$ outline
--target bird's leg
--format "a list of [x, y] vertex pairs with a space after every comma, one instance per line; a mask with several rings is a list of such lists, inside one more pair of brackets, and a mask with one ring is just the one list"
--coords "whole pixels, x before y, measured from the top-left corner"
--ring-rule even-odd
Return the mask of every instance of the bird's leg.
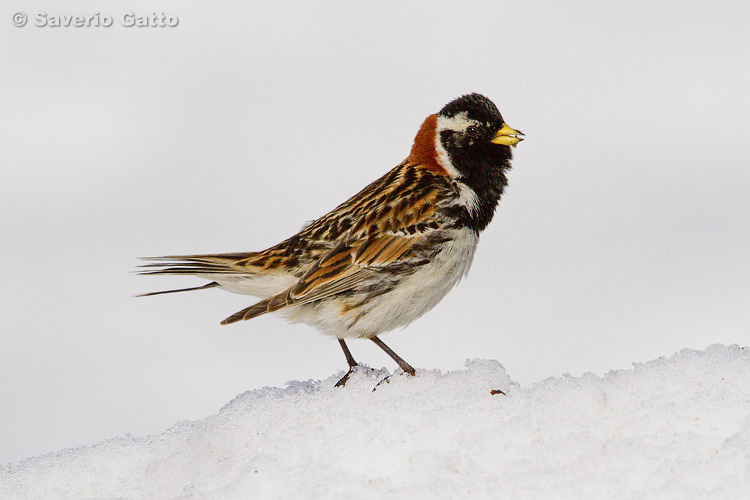
[[335, 384], [335, 387], [343, 387], [346, 383], [353, 372], [354, 368], [359, 365], [354, 359], [345, 342], [343, 339], [338, 339], [341, 346], [344, 352], [349, 368], [348, 372]]
[[379, 338], [375, 336], [370, 339], [371, 340], [382, 349], [402, 368], [404, 372], [412, 376], [416, 375], [415, 374], [415, 369], [399, 356], [379, 339]]
[[348, 347], [343, 339], [338, 339], [341, 346], [344, 352], [346, 359], [347, 362], [350, 368], [350, 369], [356, 367], [354, 366], [358, 366], [358, 364], [354, 359]]

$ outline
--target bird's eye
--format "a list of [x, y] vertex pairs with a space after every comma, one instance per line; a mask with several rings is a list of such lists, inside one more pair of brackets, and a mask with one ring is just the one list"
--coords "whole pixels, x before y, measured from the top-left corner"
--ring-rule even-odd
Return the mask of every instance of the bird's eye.
[[472, 125], [466, 129], [467, 134], [472, 137], [477, 137], [479, 133], [479, 129], [476, 126]]

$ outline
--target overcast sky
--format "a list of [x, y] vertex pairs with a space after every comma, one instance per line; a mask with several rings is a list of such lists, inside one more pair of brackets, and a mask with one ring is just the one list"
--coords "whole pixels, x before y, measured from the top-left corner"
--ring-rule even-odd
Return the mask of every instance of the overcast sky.
[[[120, 23], [124, 13], [153, 14], [153, 3], [129, 0], [107, 7], [101, 2], [56, 2], [44, 8], [49, 15], [111, 15], [112, 27], [37, 27], [40, 4], [26, 6], [27, 25], [13, 26], [17, 6], [4, 5], [0, 17], [0, 50], [4, 67], [0, 84], [0, 219], [2, 267], [0, 365], [0, 463], [121, 435], [156, 434], [179, 420], [206, 417], [244, 390], [327, 376], [347, 366], [336, 342], [303, 325], [290, 325], [273, 316], [224, 327], [218, 322], [255, 300], [218, 290], [136, 299], [134, 293], [201, 284], [200, 280], [131, 275], [138, 256], [260, 250], [288, 237], [405, 158], [421, 121], [460, 94], [477, 91], [494, 100], [509, 125], [528, 135], [516, 151], [509, 185], [494, 221], [482, 235], [471, 274], [435, 310], [402, 331], [383, 336], [386, 343], [418, 369], [456, 369], [468, 358], [497, 358], [522, 385], [563, 374], [603, 373], [690, 347], [750, 342], [750, 38], [747, 2], [371, 2], [161, 2], [157, 11], [180, 18], [177, 27], [124, 28]], [[372, 342], [353, 341], [349, 345], [360, 363], [397, 368]]]

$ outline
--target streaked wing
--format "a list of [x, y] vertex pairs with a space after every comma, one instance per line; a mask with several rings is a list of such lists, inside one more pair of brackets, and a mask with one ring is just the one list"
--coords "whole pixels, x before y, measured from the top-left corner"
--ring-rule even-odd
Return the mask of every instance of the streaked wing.
[[349, 243], [343, 242], [326, 255], [309, 270], [290, 291], [290, 296], [294, 303], [307, 303], [344, 292], [367, 280], [381, 268], [392, 263], [407, 252], [421, 238], [414, 236], [399, 236], [391, 234], [373, 238], [361, 239]]
[[251, 318], [289, 306], [309, 303], [352, 291], [377, 281], [377, 275], [399, 267], [399, 272], [392, 275], [404, 277], [410, 273], [404, 269], [414, 270], [427, 262], [424, 252], [426, 248], [434, 249], [441, 239], [439, 235], [445, 223], [436, 214], [434, 210], [438, 189], [433, 187], [416, 193], [408, 199], [408, 203], [389, 203], [381, 196], [385, 201], [371, 208], [341, 240], [338, 244], [310, 267], [295, 285], [275, 296], [269, 298], [234, 314], [221, 323], [225, 324]]
[[225, 319], [221, 324], [228, 324], [242, 320], [247, 320], [266, 313], [275, 311], [288, 306], [305, 304], [354, 290], [377, 279], [377, 273], [386, 271], [388, 265], [415, 247], [425, 236], [421, 234], [404, 236], [391, 235], [375, 238], [368, 238], [348, 243], [342, 242], [311, 267], [308, 271], [295, 285], [284, 291], [238, 312]]

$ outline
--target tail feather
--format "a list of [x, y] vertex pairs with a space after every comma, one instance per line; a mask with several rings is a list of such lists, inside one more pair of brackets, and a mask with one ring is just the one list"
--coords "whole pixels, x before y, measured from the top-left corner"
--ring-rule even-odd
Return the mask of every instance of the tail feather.
[[289, 305], [293, 305], [293, 300], [291, 299], [289, 290], [273, 296], [272, 296], [242, 310], [230, 316], [221, 322], [222, 325], [231, 324], [243, 320], [248, 320], [264, 314], [276, 311]]
[[142, 258], [153, 262], [137, 266], [142, 269], [139, 274], [149, 275], [153, 274], [172, 275], [178, 275], [191, 274], [195, 275], [206, 274], [235, 274], [239, 271], [236, 265], [258, 254], [252, 253], [241, 254], [235, 253], [233, 254], [191, 255], [183, 256], [174, 256], [152, 257]]
[[221, 285], [216, 282], [212, 282], [202, 286], [179, 289], [160, 291], [156, 292], [152, 292], [135, 295], [135, 297], [141, 297], [152, 296], [171, 293], [190, 291], [206, 289], [216, 287]]
[[[144, 259], [152, 262], [139, 266], [139, 275], [191, 275], [210, 280], [208, 284], [201, 286], [175, 290], [170, 290], [146, 293], [137, 296], [148, 296], [185, 291], [197, 290], [220, 286], [232, 291], [262, 296], [273, 295], [230, 316], [220, 323], [224, 325], [250, 319], [282, 308], [292, 304], [289, 286], [298, 279], [285, 273], [263, 273], [262, 264], [256, 265], [253, 261], [259, 257], [263, 257], [261, 253], [237, 253], [233, 254], [221, 254], [151, 257]], [[252, 289], [252, 279], [257, 276], [262, 277], [257, 287]], [[236, 282], [238, 277], [245, 278], [241, 285]], [[274, 283], [281, 285], [276, 288]]]

